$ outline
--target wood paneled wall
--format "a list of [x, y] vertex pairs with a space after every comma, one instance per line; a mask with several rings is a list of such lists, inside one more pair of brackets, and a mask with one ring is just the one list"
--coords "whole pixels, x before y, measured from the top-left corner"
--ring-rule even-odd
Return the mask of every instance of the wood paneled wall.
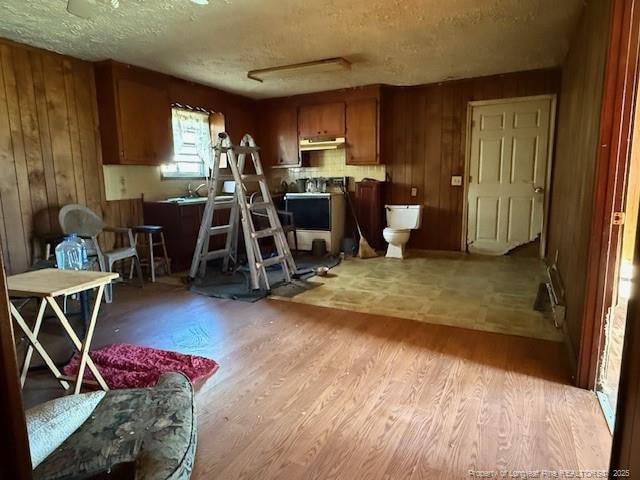
[[[0, 233], [8, 274], [26, 270], [40, 253], [38, 234], [59, 231], [57, 216], [60, 206], [70, 203], [84, 204], [103, 216], [109, 226], [131, 226], [143, 222], [141, 199], [106, 201], [102, 166], [94, 71], [92, 63], [0, 39]], [[154, 75], [166, 84], [171, 101], [207, 108], [224, 114], [227, 129], [237, 141], [246, 133], [255, 134], [254, 102], [244, 97], [158, 73], [131, 68], [132, 75]], [[104, 234], [103, 245], [109, 249], [115, 240], [112, 235]]]
[[563, 68], [562, 97], [559, 106], [551, 199], [551, 207], [547, 249], [548, 261], [553, 262], [557, 251], [559, 271], [566, 291], [567, 314], [566, 327], [575, 354], [579, 346], [585, 298], [585, 283], [594, 191], [595, 170], [598, 145], [606, 53], [608, 44], [611, 0], [589, 2], [574, 38]]
[[[452, 175], [464, 175], [467, 119], [467, 105], [468, 101], [506, 98], [559, 93], [560, 71], [556, 69], [531, 71], [456, 81], [416, 87], [384, 87], [383, 92], [381, 135], [382, 163], [386, 164], [391, 183], [387, 189], [387, 202], [403, 204], [410, 203], [424, 205], [422, 228], [411, 234], [410, 246], [417, 248], [451, 250], [460, 250], [463, 220], [464, 188], [450, 185]], [[411, 188], [417, 188], [417, 196], [411, 197]]]
[[141, 206], [139, 201], [105, 202], [102, 166], [100, 151], [93, 67], [90, 63], [0, 40], [0, 231], [7, 273], [15, 273], [26, 270], [39, 253], [38, 234], [59, 231], [57, 213], [60, 206], [70, 203], [81, 203], [102, 214], [108, 223], [132, 224], [141, 222]]

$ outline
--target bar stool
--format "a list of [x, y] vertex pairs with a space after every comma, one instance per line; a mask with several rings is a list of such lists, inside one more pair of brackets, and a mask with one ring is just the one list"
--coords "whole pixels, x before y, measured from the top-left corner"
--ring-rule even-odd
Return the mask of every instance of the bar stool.
[[[171, 275], [170, 259], [168, 258], [163, 230], [163, 226], [149, 225], [140, 225], [132, 228], [134, 235], [134, 242], [137, 246], [138, 235], [142, 235], [146, 236], [146, 244], [145, 246], [148, 252], [148, 259], [140, 258], [141, 265], [149, 267], [152, 282], [155, 282], [155, 264], [157, 260], [163, 267], [167, 275]], [[154, 257], [154, 247], [158, 246], [162, 247], [163, 257]], [[154, 235], [160, 235], [160, 241], [154, 241]], [[130, 276], [133, 275], [131, 271]]]

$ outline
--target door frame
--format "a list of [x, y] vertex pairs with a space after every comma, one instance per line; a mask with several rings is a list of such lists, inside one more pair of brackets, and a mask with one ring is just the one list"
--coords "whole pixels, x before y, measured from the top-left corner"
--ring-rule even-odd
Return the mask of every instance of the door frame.
[[472, 125], [473, 113], [475, 107], [508, 103], [513, 103], [549, 99], [550, 103], [549, 135], [548, 139], [547, 160], [543, 212], [543, 222], [540, 243], [539, 258], [544, 258], [546, 251], [546, 245], [549, 213], [550, 207], [550, 195], [553, 161], [553, 155], [555, 144], [557, 94], [543, 94], [531, 96], [504, 98], [487, 100], [469, 101], [467, 104], [466, 121], [465, 154], [463, 185], [463, 211], [461, 245], [460, 249], [464, 252], [468, 251], [467, 243], [468, 229], [468, 195], [469, 187]]
[[620, 381], [618, 393], [618, 405], [613, 436], [610, 472], [617, 470], [629, 470], [634, 473], [640, 471], [640, 458], [636, 453], [640, 447], [640, 383], [638, 379], [640, 375], [640, 283], [638, 275], [640, 271], [640, 222], [636, 228], [636, 239], [634, 261], [635, 271], [633, 291], [629, 301], [623, 350]]
[[0, 393], [0, 446], [6, 454], [6, 458], [12, 460], [0, 462], [0, 478], [9, 478], [19, 480], [26, 480], [32, 477], [31, 462], [21, 388], [18, 371], [18, 361], [16, 357], [13, 326], [9, 308], [9, 300], [6, 285], [6, 278], [3, 260], [3, 252], [0, 244]]
[[622, 231], [621, 225], [612, 225], [613, 213], [624, 209], [626, 172], [628, 167], [635, 101], [639, 81], [640, 25], [639, 3], [635, 0], [613, 0], [600, 117], [600, 126], [594, 185], [593, 209], [591, 219], [591, 233], [588, 251], [585, 295], [576, 379], [576, 386], [592, 390], [596, 387], [601, 353], [604, 347], [604, 333], [605, 315], [612, 301], [617, 269], [617, 253]]

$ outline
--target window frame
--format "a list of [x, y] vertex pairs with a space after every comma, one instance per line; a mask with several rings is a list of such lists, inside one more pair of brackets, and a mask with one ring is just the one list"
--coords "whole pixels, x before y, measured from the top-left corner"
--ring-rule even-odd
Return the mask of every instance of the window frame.
[[[225, 119], [222, 113], [210, 111], [203, 108], [190, 106], [179, 104], [172, 104], [171, 107], [172, 136], [173, 152], [171, 161], [161, 166], [160, 171], [161, 180], [202, 180], [208, 178], [207, 165], [207, 161], [201, 159], [197, 153], [190, 156], [201, 160], [190, 162], [187, 160], [175, 160], [180, 155], [188, 157], [188, 154], [176, 154], [175, 150], [176, 146], [175, 139], [173, 135], [174, 128], [174, 110], [180, 110], [207, 115], [208, 129], [212, 146], [214, 142], [214, 139], [217, 135], [218, 131], [224, 131], [225, 125]], [[186, 172], [182, 174], [178, 172], [167, 172], [165, 167], [173, 165], [178, 165], [178, 170], [180, 164], [188, 164], [191, 163], [200, 165], [201, 174], [196, 174], [196, 172]], [[221, 168], [227, 168], [226, 156], [221, 157]], [[197, 149], [197, 143], [193, 143], [193, 148]]]

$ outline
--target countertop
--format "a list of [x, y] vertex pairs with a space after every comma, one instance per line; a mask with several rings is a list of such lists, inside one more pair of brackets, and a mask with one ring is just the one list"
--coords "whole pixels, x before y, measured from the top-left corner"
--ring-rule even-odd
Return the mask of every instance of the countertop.
[[[146, 201], [146, 203], [170, 204], [177, 205], [182, 205], [199, 204], [206, 203], [208, 197], [201, 197], [189, 198], [178, 197], [162, 200], [156, 200]], [[228, 201], [233, 200], [233, 196], [229, 195], [219, 195], [221, 196], [216, 196], [216, 200], [223, 201]]]

